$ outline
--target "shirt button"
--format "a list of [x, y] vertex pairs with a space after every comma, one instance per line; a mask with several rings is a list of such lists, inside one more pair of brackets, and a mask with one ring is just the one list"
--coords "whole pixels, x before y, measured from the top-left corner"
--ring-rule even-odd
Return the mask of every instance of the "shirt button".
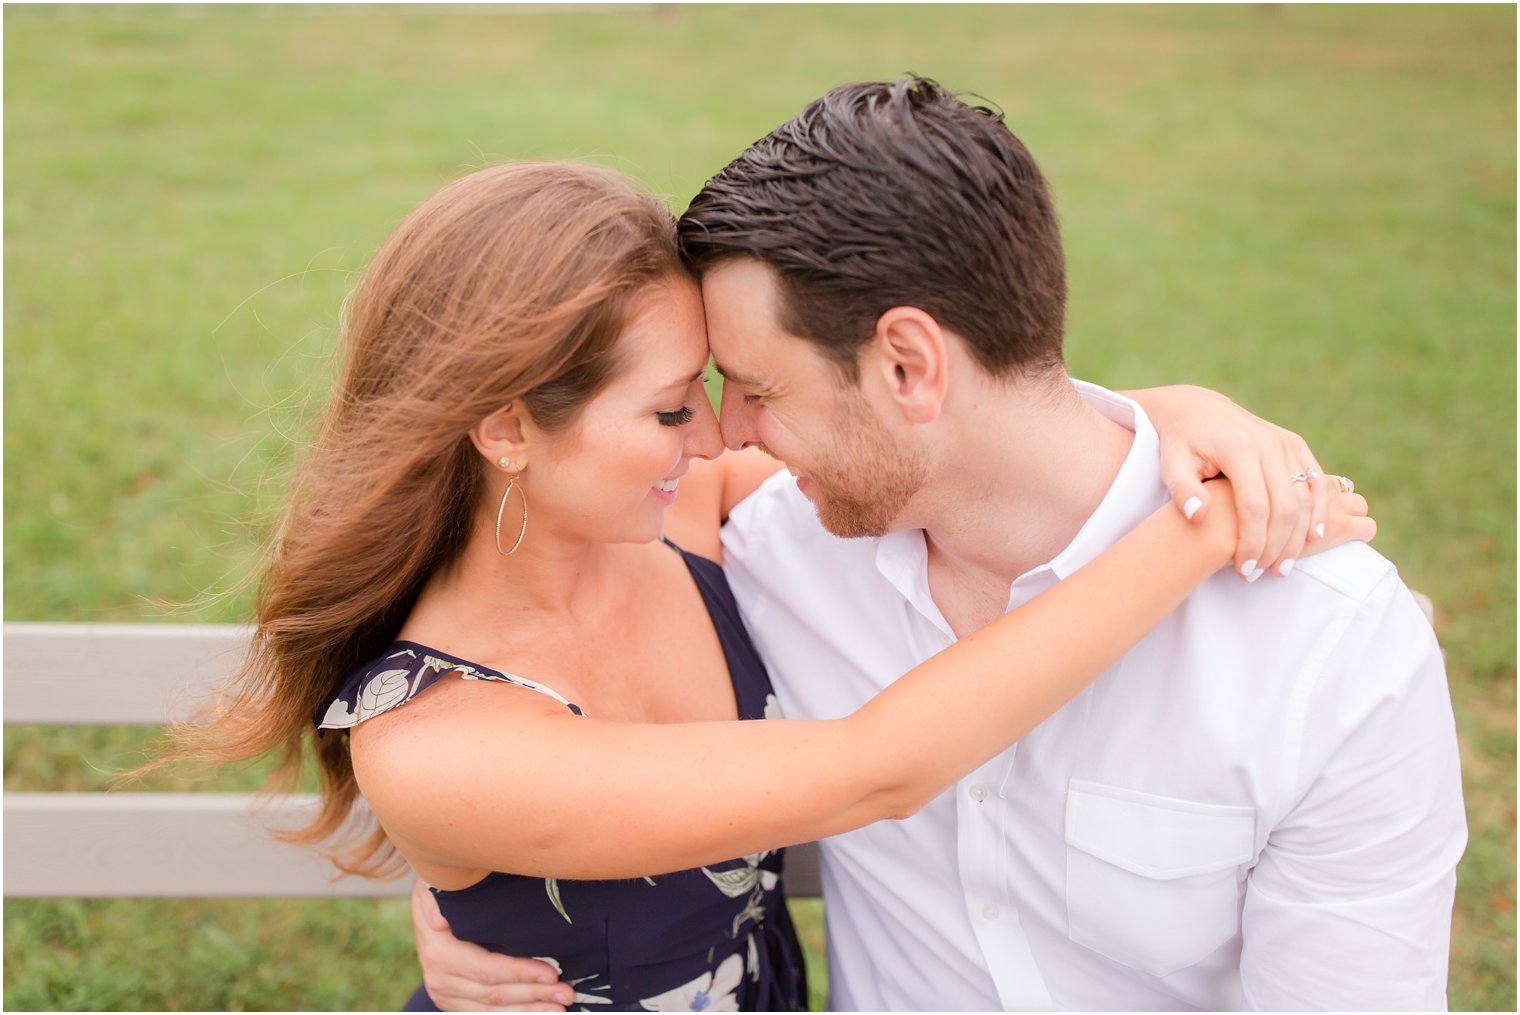
[[976, 784], [970, 788], [969, 794], [974, 801], [981, 802], [985, 800], [988, 795], [988, 790], [986, 786], [982, 784]]
[[1000, 909], [997, 905], [987, 904], [982, 910], [982, 914], [985, 919], [990, 921], [995, 920], [1000, 916]]

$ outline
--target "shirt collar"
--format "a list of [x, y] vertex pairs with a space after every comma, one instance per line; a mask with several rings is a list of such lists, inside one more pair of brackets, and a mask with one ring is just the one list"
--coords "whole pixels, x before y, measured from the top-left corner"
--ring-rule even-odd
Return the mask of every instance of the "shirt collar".
[[1072, 379], [1073, 385], [1091, 408], [1135, 434], [1130, 449], [1104, 498], [1073, 539], [1048, 565], [1059, 579], [1064, 579], [1092, 560], [1142, 521], [1166, 500], [1166, 493], [1161, 480], [1158, 439], [1153, 426], [1137, 402], [1094, 384]]
[[[1135, 434], [1130, 449], [1103, 500], [1067, 546], [1051, 560], [1022, 575], [1014, 585], [1048, 570], [1062, 580], [1095, 558], [1156, 509], [1167, 497], [1161, 480], [1158, 437], [1146, 414], [1135, 401], [1099, 386], [1072, 378], [1071, 383], [1091, 408]], [[937, 623], [944, 624], [928, 590], [927, 547], [921, 528], [887, 533], [879, 538], [876, 556], [877, 569], [905, 598]]]
[[948, 626], [933, 603], [928, 584], [926, 540], [922, 528], [888, 532], [877, 539], [876, 565], [880, 573], [906, 600], [948, 632]]

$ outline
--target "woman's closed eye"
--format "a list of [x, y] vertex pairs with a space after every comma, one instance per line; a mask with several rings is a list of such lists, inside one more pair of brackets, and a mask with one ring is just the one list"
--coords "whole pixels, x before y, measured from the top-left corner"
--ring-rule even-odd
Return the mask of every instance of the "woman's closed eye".
[[678, 410], [667, 412], [657, 412], [656, 415], [660, 424], [666, 426], [680, 426], [690, 422], [694, 416], [694, 409], [689, 406], [683, 406]]

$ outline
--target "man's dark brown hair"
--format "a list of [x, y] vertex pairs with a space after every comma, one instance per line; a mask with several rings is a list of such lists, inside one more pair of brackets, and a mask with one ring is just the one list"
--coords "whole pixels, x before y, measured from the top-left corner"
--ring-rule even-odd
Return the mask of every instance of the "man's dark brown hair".
[[1048, 188], [1032, 156], [993, 108], [968, 104], [931, 80], [913, 77], [893, 83], [853, 83], [835, 88], [750, 147], [702, 188], [678, 223], [682, 255], [698, 274], [733, 256], [749, 256], [772, 266], [780, 280], [780, 326], [815, 343], [853, 384], [858, 350], [872, 335], [880, 315], [895, 306], [916, 306], [964, 338], [978, 362], [994, 376], [1035, 375], [1060, 366], [1066, 292], [1064, 257]]

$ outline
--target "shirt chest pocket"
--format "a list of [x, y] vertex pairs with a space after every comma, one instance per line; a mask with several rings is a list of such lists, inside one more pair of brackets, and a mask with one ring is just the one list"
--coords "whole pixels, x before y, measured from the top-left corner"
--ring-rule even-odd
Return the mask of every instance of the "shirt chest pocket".
[[1199, 961], [1238, 934], [1244, 869], [1254, 856], [1255, 811], [1253, 807], [1206, 804], [1075, 780], [1068, 787], [1066, 819], [1066, 894], [1070, 939], [1122, 964], [1155, 975], [1164, 975]]

